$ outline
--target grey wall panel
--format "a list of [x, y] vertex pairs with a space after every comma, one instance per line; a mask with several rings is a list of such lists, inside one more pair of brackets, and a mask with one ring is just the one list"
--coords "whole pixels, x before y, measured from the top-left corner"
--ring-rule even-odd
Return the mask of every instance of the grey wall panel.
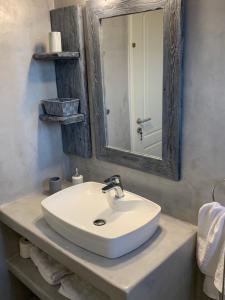
[[[47, 48], [48, 34], [50, 27], [49, 10], [54, 8], [54, 0], [40, 0], [36, 1], [22, 0], [8, 0], [0, 2], [0, 117], [0, 204], [14, 199], [20, 196], [42, 188], [42, 181], [49, 177], [56, 175], [63, 176], [65, 169], [66, 159], [62, 150], [61, 134], [59, 125], [48, 125], [38, 120], [39, 112], [39, 103], [41, 99], [55, 97], [57, 93], [56, 89], [54, 65], [50, 63], [41, 64], [31, 59], [34, 51]], [[18, 283], [10, 285], [9, 278], [5, 267], [4, 244], [0, 233], [0, 298], [6, 300], [12, 299], [25, 300], [24, 295]]]

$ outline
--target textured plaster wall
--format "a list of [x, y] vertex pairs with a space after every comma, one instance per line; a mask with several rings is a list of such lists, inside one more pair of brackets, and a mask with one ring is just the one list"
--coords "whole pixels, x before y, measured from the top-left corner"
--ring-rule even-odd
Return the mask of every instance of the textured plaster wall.
[[64, 167], [64, 155], [62, 150], [60, 126], [56, 125], [48, 125], [39, 121], [38, 117], [39, 113], [39, 104], [41, 99], [56, 97], [56, 88], [54, 66], [52, 63], [43, 63], [32, 60], [32, 55], [34, 51], [46, 48], [50, 28], [49, 9], [53, 8], [54, 2], [45, 0], [34, 1], [22, 0], [18, 1], [14, 0], [0, 1], [0, 65], [1, 69], [0, 76], [0, 141], [1, 145], [0, 150], [0, 203], [10, 200], [20, 195], [28, 193], [36, 189], [40, 189], [43, 180], [48, 177], [57, 174], [62, 175]]
[[[0, 0], [0, 203], [6, 202], [11, 200], [18, 196], [29, 193], [42, 188], [42, 181], [51, 176], [58, 175], [64, 176], [66, 160], [62, 151], [60, 127], [57, 125], [48, 125], [43, 123], [38, 120], [40, 99], [56, 97], [56, 88], [54, 67], [52, 63], [43, 63], [32, 61], [32, 55], [36, 48], [40, 49], [46, 47], [50, 27], [49, 10], [55, 7], [53, 0], [8, 0], [6, 1]], [[11, 299], [10, 285], [5, 267], [4, 249], [1, 234], [0, 232], [0, 299]], [[20, 300], [19, 293], [16, 299]]]

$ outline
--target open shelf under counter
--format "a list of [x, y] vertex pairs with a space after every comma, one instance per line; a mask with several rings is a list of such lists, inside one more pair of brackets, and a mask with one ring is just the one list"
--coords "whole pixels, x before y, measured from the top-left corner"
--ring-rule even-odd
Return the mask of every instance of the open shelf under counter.
[[42, 300], [64, 300], [68, 299], [58, 293], [58, 290], [59, 286], [52, 286], [50, 285], [42, 278], [37, 269], [30, 259], [26, 259], [22, 258], [18, 255], [15, 256], [7, 260], [7, 266], [10, 272], [17, 278], [26, 286], [37, 296]]
[[49, 61], [60, 60], [70, 60], [79, 59], [80, 55], [81, 54], [77, 51], [67, 51], [65, 52], [47, 53], [37, 53], [33, 54], [33, 58], [37, 60]]
[[79, 114], [68, 116], [63, 117], [50, 115], [46, 114], [42, 114], [38, 116], [41, 121], [50, 122], [57, 122], [61, 124], [62, 125], [67, 125], [72, 124], [79, 123], [84, 121], [84, 116], [83, 114]]

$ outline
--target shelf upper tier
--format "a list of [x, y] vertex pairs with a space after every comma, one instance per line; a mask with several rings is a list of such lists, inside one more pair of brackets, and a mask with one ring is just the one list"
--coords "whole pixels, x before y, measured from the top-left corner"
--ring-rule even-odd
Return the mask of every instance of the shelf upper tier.
[[43, 60], [47, 61], [52, 60], [70, 60], [79, 59], [81, 53], [73, 51], [75, 52], [65, 52], [47, 53], [37, 53], [33, 54], [33, 58], [37, 60]]

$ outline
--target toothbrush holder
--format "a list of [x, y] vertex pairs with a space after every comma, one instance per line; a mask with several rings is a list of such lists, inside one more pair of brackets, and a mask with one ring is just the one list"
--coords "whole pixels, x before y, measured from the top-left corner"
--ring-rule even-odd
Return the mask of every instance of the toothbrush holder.
[[62, 185], [61, 178], [59, 177], [53, 177], [49, 179], [49, 190], [50, 194], [52, 194], [56, 193], [62, 189]]

